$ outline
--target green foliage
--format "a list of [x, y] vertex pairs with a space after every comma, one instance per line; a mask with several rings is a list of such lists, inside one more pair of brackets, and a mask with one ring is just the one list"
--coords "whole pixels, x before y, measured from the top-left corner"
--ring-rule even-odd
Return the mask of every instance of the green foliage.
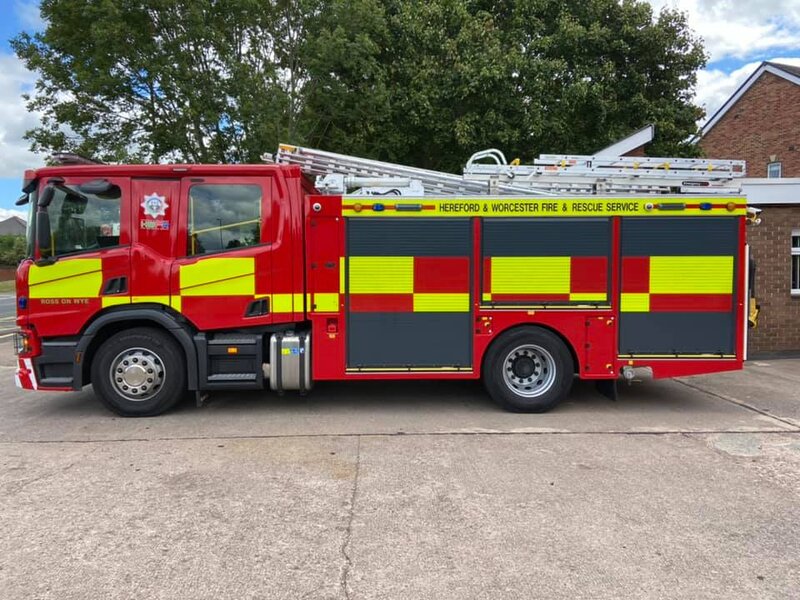
[[20, 261], [27, 255], [27, 246], [25, 237], [16, 235], [0, 235], [0, 265], [11, 266], [17, 266]]
[[656, 123], [657, 139], [648, 152], [660, 155], [691, 155], [697, 150], [686, 143], [703, 111], [692, 102], [697, 70], [706, 64], [701, 42], [689, 31], [684, 14], [667, 9], [654, 16], [650, 5], [641, 0], [303, 0], [42, 0], [41, 9], [48, 26], [42, 34], [18, 36], [13, 42], [15, 51], [41, 77], [28, 106], [44, 115], [42, 126], [28, 133], [35, 150], [72, 150], [110, 161], [255, 162], [281, 140], [426, 167], [458, 171], [471, 152], [491, 146], [527, 160], [542, 152], [591, 152], [648, 123]]

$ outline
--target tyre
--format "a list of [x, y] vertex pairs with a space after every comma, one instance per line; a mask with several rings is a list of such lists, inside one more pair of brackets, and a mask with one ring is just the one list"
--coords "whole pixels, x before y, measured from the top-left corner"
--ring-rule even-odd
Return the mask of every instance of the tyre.
[[136, 328], [121, 332], [105, 341], [96, 352], [91, 367], [92, 384], [95, 392], [106, 407], [121, 416], [130, 417], [156, 416], [172, 408], [186, 393], [186, 371], [184, 355], [176, 340], [167, 332], [151, 328]]
[[527, 326], [512, 330], [500, 336], [489, 349], [484, 360], [483, 379], [488, 392], [495, 401], [506, 409], [515, 412], [546, 412], [555, 406], [569, 394], [574, 376], [574, 363], [568, 348], [558, 336], [548, 330], [537, 327]]

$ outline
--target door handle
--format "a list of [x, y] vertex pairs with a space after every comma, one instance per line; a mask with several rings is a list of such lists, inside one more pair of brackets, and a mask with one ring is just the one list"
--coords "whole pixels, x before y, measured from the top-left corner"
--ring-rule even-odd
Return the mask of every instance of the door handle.
[[252, 317], [261, 316], [269, 314], [269, 298], [262, 298], [251, 301], [248, 305], [245, 312], [245, 317]]
[[111, 295], [125, 293], [128, 291], [127, 282], [127, 277], [125, 276], [111, 278], [106, 281], [101, 295]]

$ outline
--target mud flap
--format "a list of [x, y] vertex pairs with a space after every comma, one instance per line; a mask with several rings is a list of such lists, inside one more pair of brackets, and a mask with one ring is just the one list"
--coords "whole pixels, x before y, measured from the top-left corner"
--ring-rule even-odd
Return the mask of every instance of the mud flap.
[[618, 379], [603, 379], [601, 380], [596, 380], [595, 385], [598, 392], [602, 395], [613, 401], [617, 401], [618, 397]]

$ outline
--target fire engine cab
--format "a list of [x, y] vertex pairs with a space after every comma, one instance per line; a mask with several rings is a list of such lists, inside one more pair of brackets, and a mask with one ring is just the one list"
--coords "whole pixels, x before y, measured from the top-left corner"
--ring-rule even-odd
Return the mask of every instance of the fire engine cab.
[[124, 416], [148, 416], [168, 410], [190, 391], [200, 400], [213, 391], [242, 389], [308, 392], [317, 380], [402, 379], [483, 379], [490, 395], [509, 410], [538, 412], [550, 409], [568, 394], [574, 377], [605, 382], [609, 391], [619, 377], [632, 378], [640, 368], [659, 378], [741, 369], [745, 355], [747, 322], [747, 207], [736, 180], [745, 173], [741, 161], [621, 157], [620, 145], [591, 156], [543, 155], [531, 165], [508, 163], [496, 149], [472, 156], [463, 175], [451, 175], [283, 144], [265, 165], [61, 165], [26, 172], [21, 204], [29, 205], [29, 256], [17, 269], [17, 386], [34, 390], [79, 390], [89, 383], [106, 406]]

